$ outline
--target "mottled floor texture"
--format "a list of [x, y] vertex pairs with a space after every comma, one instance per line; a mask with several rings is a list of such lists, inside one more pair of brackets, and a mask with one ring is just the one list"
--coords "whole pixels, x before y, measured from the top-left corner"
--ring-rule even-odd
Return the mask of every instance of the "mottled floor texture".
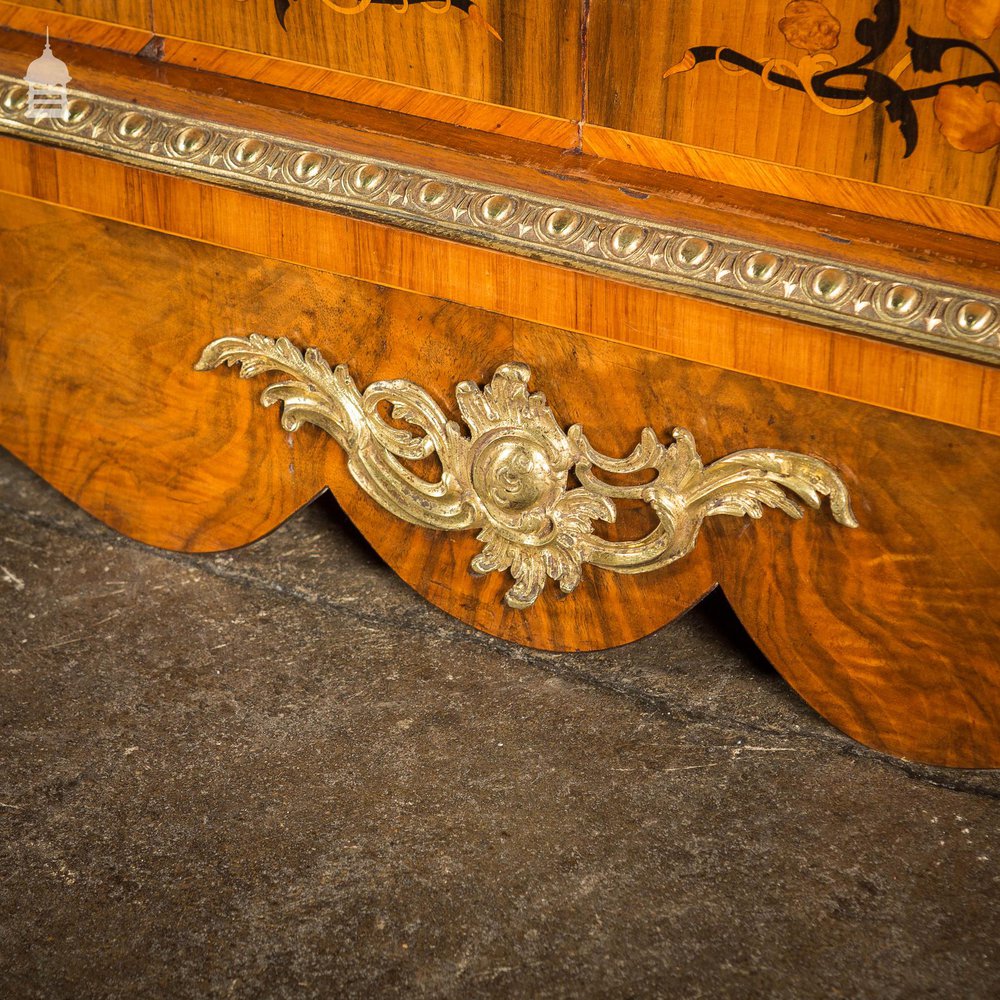
[[0, 452], [0, 998], [337, 998], [341, 997], [994, 998], [1000, 995], [1000, 773], [938, 770], [900, 762], [858, 747], [809, 711], [759, 657], [717, 597], [654, 637], [614, 652], [574, 656], [542, 655], [487, 638], [454, 622], [418, 598], [376, 559], [329, 499], [321, 500], [267, 539], [245, 550], [212, 558], [169, 555], [117, 537]]

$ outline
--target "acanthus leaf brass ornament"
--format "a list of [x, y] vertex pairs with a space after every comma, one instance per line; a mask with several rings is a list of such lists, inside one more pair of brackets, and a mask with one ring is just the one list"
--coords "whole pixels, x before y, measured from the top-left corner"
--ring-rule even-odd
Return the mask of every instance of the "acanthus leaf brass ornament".
[[[379, 381], [360, 392], [346, 365], [331, 366], [315, 347], [300, 352], [288, 339], [251, 335], [218, 338], [206, 347], [195, 367], [200, 371], [239, 364], [243, 379], [274, 371], [291, 377], [263, 389], [262, 405], [282, 404], [281, 425], [290, 432], [309, 422], [329, 434], [346, 451], [349, 471], [360, 487], [388, 512], [414, 525], [437, 530], [477, 530], [484, 549], [471, 561], [474, 572], [509, 571], [516, 582], [504, 599], [511, 608], [526, 609], [536, 601], [550, 578], [567, 594], [577, 589], [585, 563], [620, 573], [645, 573], [668, 565], [693, 551], [704, 518], [717, 515], [761, 517], [765, 505], [799, 519], [803, 509], [788, 493], [817, 509], [826, 495], [835, 521], [857, 527], [846, 487], [837, 472], [821, 459], [788, 451], [755, 449], [732, 453], [705, 467], [689, 431], [675, 428], [669, 447], [647, 426], [631, 454], [619, 460], [595, 451], [579, 424], [564, 432], [542, 394], [527, 390], [532, 372], [522, 363], [501, 364], [487, 387], [468, 381], [457, 384], [454, 397], [467, 430], [447, 417], [425, 389], [408, 380]], [[642, 500], [654, 510], [659, 525], [643, 538], [626, 541], [608, 540], [593, 533], [594, 521], [615, 522], [617, 500]], [[438, 480], [426, 480], [402, 463], [437, 456], [442, 470]], [[595, 469], [614, 476], [653, 471], [654, 479], [639, 485], [616, 485], [597, 477]], [[409, 423], [418, 433], [389, 424], [381, 413], [387, 403], [393, 420]], [[580, 486], [570, 486], [571, 472]]]

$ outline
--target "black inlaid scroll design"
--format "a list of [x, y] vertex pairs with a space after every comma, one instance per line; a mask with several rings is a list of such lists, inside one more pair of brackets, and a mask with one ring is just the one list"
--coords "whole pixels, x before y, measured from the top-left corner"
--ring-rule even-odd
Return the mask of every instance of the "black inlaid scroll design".
[[[730, 47], [698, 46], [688, 49], [681, 61], [666, 71], [665, 77], [688, 71], [703, 63], [712, 62], [731, 72], [746, 71], [757, 75], [773, 89], [780, 87], [804, 93], [821, 109], [839, 117], [858, 113], [873, 105], [881, 105], [890, 121], [898, 125], [904, 144], [903, 158], [909, 157], [917, 147], [919, 132], [916, 103], [936, 98], [947, 87], [976, 88], [979, 96], [984, 85], [1000, 85], [1000, 67], [989, 54], [973, 42], [958, 38], [924, 36], [907, 26], [905, 40], [908, 53], [887, 72], [874, 68], [874, 63], [887, 52], [901, 28], [901, 0], [877, 0], [872, 15], [857, 21], [853, 37], [866, 50], [855, 60], [841, 67], [825, 49], [836, 47], [840, 24], [821, 3], [793, 3], [794, 16], [783, 19], [779, 26], [791, 44], [810, 52], [797, 63], [782, 59], [756, 60]], [[944, 54], [954, 50], [967, 50], [977, 55], [983, 64], [982, 72], [902, 86], [897, 79], [908, 69], [924, 74], [942, 74]], [[945, 114], [936, 106], [935, 112], [947, 137]], [[830, 106], [826, 101], [855, 102], [852, 107]], [[970, 145], [958, 145], [949, 138], [956, 148], [983, 151]]]

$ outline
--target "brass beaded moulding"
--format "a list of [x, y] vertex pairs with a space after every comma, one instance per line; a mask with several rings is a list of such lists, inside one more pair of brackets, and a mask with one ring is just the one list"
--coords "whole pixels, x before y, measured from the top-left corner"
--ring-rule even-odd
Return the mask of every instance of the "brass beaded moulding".
[[21, 80], [0, 74], [0, 132], [160, 171], [305, 204], [604, 275], [892, 341], [929, 347], [943, 353], [1000, 364], [1000, 299], [928, 279], [851, 267], [833, 260], [638, 218], [626, 218], [593, 208], [347, 152], [208, 121], [195, 121], [164, 111], [71, 89], [67, 120], [28, 118], [27, 88]]

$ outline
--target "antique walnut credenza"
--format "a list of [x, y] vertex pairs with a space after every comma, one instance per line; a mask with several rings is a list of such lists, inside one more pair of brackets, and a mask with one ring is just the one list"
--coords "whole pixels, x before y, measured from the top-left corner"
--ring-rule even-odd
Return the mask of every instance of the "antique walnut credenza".
[[199, 553], [241, 546], [265, 535], [328, 487], [381, 556], [424, 597], [463, 621], [508, 640], [551, 650], [590, 650], [640, 640], [720, 586], [755, 641], [804, 699], [853, 738], [900, 756], [951, 766], [1000, 767], [1000, 0], [753, 0], [544, 0], [0, 0], [0, 443], [103, 522], [150, 545]]

